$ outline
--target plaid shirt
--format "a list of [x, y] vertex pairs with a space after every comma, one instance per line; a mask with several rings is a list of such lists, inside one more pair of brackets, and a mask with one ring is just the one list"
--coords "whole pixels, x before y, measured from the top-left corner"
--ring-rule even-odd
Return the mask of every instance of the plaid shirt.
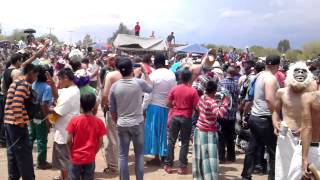
[[214, 80], [212, 81], [218, 82], [218, 76], [215, 74], [211, 72], [209, 73], [200, 75], [193, 83], [192, 86], [194, 88], [198, 91], [198, 93], [200, 96], [204, 94], [205, 90], [205, 88], [209, 80]]
[[231, 95], [232, 100], [232, 104], [231, 108], [229, 108], [227, 113], [224, 117], [224, 119], [232, 120], [236, 120], [236, 114], [238, 109], [239, 95], [239, 87], [237, 83], [231, 78], [226, 78], [224, 79], [218, 83], [218, 91], [220, 91], [223, 89], [224, 89], [228, 90], [230, 95]]

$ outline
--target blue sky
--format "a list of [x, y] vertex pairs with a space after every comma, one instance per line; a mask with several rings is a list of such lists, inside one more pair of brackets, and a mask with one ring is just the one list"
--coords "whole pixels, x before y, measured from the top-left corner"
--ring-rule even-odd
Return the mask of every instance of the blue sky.
[[[156, 36], [165, 38], [171, 31], [175, 32], [177, 42], [182, 43], [210, 43], [230, 45], [240, 47], [255, 45], [262, 45], [268, 47], [276, 47], [279, 40], [286, 38], [290, 40], [292, 46], [296, 48], [301, 48], [304, 43], [311, 40], [320, 39], [320, 15], [319, 10], [320, 4], [319, 0], [200, 0], [98, 0], [58, 0], [52, 1], [30, 0], [26, 2], [15, 0], [1, 2], [3, 8], [0, 12], [0, 20], [4, 33], [9, 34], [14, 28], [22, 28], [33, 27], [38, 30], [38, 34], [48, 33], [48, 27], [53, 27], [52, 32], [65, 41], [75, 41], [83, 38], [85, 34], [89, 34], [97, 41], [103, 42], [108, 38], [121, 22], [132, 28], [137, 20], [141, 23], [142, 36], [149, 36], [152, 30], [156, 32]], [[29, 9], [35, 9], [31, 11], [26, 11]]]

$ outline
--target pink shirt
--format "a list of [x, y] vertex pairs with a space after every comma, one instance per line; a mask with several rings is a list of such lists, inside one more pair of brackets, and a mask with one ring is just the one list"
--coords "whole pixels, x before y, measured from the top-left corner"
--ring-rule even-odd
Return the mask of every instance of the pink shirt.
[[199, 112], [199, 117], [196, 125], [199, 129], [200, 131], [209, 132], [216, 132], [217, 128], [216, 126], [217, 118], [222, 118], [227, 111], [228, 103], [228, 98], [224, 98], [222, 102], [219, 102], [212, 98], [206, 95], [203, 95], [200, 99], [198, 104]]

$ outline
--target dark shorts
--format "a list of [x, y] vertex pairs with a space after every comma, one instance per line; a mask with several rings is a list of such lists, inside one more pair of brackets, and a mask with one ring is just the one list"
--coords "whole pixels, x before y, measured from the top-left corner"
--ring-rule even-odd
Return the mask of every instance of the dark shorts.
[[69, 154], [70, 154], [68, 145], [66, 144], [57, 144], [55, 141], [53, 146], [52, 161], [52, 167], [56, 169], [63, 170], [67, 170], [69, 166], [70, 162], [69, 161]]

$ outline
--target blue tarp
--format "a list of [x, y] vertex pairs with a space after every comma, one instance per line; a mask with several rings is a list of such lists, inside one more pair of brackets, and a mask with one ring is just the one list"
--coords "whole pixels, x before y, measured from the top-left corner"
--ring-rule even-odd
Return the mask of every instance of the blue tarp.
[[175, 48], [176, 53], [177, 52], [192, 53], [204, 54], [208, 52], [208, 49], [198, 44], [193, 44], [185, 46]]

